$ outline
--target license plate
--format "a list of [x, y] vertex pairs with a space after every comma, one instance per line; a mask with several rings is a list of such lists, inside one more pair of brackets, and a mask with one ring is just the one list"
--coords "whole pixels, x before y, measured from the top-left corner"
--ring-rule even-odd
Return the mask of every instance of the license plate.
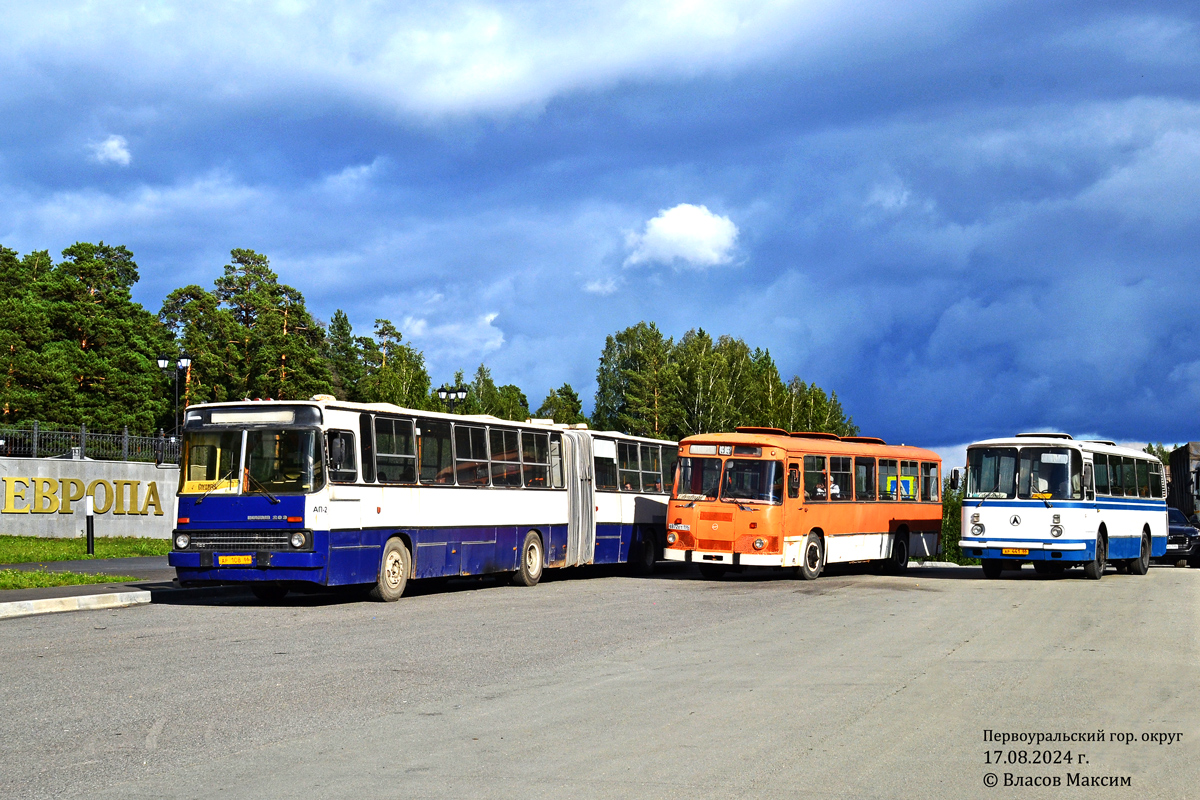
[[1168, 544], [1166, 549], [1179, 549], [1180, 545], [1176, 544]]
[[1012, 549], [1006, 548], [1002, 550], [1002, 555], [1010, 556], [1021, 556], [1028, 555], [1029, 551], [1028, 549]]
[[224, 556], [217, 556], [217, 566], [251, 566], [253, 562], [253, 555], [226, 555]]

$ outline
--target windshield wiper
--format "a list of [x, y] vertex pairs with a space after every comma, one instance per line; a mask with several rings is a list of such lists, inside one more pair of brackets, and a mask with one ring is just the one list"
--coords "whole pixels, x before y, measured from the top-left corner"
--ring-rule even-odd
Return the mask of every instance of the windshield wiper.
[[210, 489], [203, 493], [195, 502], [196, 505], [201, 504], [206, 497], [207, 497], [218, 488], [219, 488], [224, 481], [232, 477], [236, 467], [231, 466], [228, 471], [217, 480]]
[[275, 496], [257, 479], [247, 470], [246, 472], [247, 482], [257, 485], [259, 491], [268, 498], [271, 504], [277, 504], [281, 501]]

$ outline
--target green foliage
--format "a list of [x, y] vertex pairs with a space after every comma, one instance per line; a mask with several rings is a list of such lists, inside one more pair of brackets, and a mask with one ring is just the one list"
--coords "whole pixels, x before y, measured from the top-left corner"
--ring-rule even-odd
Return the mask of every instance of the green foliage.
[[95, 542], [96, 555], [90, 557], [86, 553], [86, 541], [82, 538], [55, 538], [28, 536], [0, 536], [0, 564], [11, 564], [79, 560], [98, 558], [112, 558], [166, 555], [172, 551], [171, 540], [130, 537], [96, 537]]
[[329, 367], [334, 396], [342, 400], [357, 400], [359, 385], [365, 376], [364, 348], [353, 335], [351, 323], [343, 310], [337, 309], [334, 314], [327, 329], [324, 344], [324, 354]]
[[113, 429], [128, 425], [133, 431], [148, 432], [171, 414], [171, 405], [165, 394], [163, 377], [155, 364], [157, 355], [170, 347], [170, 333], [131, 297], [131, 289], [139, 277], [132, 253], [122, 246], [101, 244], [77, 243], [63, 251], [63, 261], [53, 266], [46, 251], [33, 253], [18, 261], [15, 251], [0, 247], [0, 275], [8, 291], [0, 306], [0, 369], [5, 374], [0, 389], [0, 408], [6, 422], [33, 420], [91, 425]]
[[571, 424], [586, 422], [587, 418], [582, 414], [582, 403], [577, 393], [569, 383], [565, 383], [557, 389], [551, 389], [536, 413], [536, 417], [553, 419], [556, 423]]
[[1170, 453], [1182, 445], [1165, 446], [1161, 441], [1157, 443], [1148, 443], [1144, 449], [1145, 452], [1159, 459], [1165, 465], [1170, 465]]
[[280, 282], [265, 256], [246, 249], [234, 249], [221, 277], [216, 280], [212, 293], [193, 285], [171, 292], [160, 311], [160, 320], [173, 332], [193, 361], [182, 393], [187, 403], [255, 398], [304, 399], [318, 393], [329, 393], [334, 387], [324, 349], [324, 332], [307, 311], [302, 293]]
[[593, 427], [642, 435], [675, 438], [706, 432], [731, 430], [738, 426], [756, 426], [856, 435], [858, 431], [836, 396], [794, 377], [785, 385], [768, 350], [750, 348], [743, 340], [724, 335], [715, 340], [702, 329], [689, 331], [677, 342], [664, 337], [654, 324], [641, 322], [607, 338], [598, 369], [596, 400], [592, 421]]
[[426, 370], [422, 353], [402, 340], [402, 335], [388, 319], [376, 319], [375, 324], [375, 339], [361, 337], [357, 341], [363, 360], [363, 377], [352, 397], [367, 402], [386, 402], [409, 408], [420, 409], [427, 406], [430, 390], [430, 378]]
[[967, 557], [963, 555], [960, 545], [963, 498], [963, 491], [951, 491], [950, 482], [947, 478], [943, 483], [943, 492], [942, 499], [943, 511], [941, 533], [941, 550], [940, 560], [962, 565], [976, 565], [980, 563], [978, 559]]

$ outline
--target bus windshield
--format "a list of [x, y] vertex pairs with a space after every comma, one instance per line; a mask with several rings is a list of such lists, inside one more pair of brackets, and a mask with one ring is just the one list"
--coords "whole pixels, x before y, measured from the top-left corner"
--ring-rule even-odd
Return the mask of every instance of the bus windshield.
[[968, 452], [968, 473], [967, 498], [1012, 498], [1015, 494], [1015, 480], [1017, 460], [1017, 448], [970, 448]]
[[782, 502], [783, 490], [783, 462], [772, 461], [729, 459], [726, 464], [725, 474], [721, 495], [723, 500], [778, 504]]
[[1082, 458], [1078, 451], [1068, 448], [1054, 448], [1033, 447], [1022, 449], [1020, 453], [1019, 496], [1023, 499], [1056, 500], [1082, 499]]
[[246, 467], [249, 478], [249, 491], [262, 490], [273, 493], [309, 493], [324, 486], [324, 471], [318, 448], [319, 438], [314, 430], [286, 429], [282, 430], [252, 430], [248, 433], [246, 451]]
[[252, 429], [247, 431], [245, 465], [240, 457], [244, 430], [240, 429], [189, 431], [184, 433], [179, 494], [236, 494], [240, 491], [291, 494], [313, 492], [323, 487], [325, 480], [323, 461], [320, 454], [320, 437], [314, 429]]
[[240, 452], [242, 437], [240, 430], [223, 430], [208, 432], [184, 432], [180, 472], [179, 494], [201, 494], [214, 492], [229, 493], [236, 492], [238, 487], [237, 465], [240, 460]]
[[722, 464], [720, 458], [706, 458], [680, 457], [679, 462], [678, 482], [676, 489], [675, 498], [683, 500], [693, 500], [716, 499], [720, 482], [721, 468]]

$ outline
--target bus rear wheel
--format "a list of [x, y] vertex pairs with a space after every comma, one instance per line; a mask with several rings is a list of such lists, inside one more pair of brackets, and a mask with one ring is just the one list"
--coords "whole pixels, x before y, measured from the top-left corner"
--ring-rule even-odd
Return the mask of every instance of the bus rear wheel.
[[513, 584], [529, 587], [535, 586], [541, 578], [543, 569], [543, 547], [541, 538], [535, 531], [529, 531], [526, 536], [520, 551], [521, 555], [518, 569], [513, 576]]
[[806, 537], [803, 547], [801, 562], [797, 569], [797, 576], [805, 580], [814, 580], [821, 574], [823, 567], [823, 541], [816, 533], [810, 532]]
[[657, 538], [653, 529], [647, 528], [640, 528], [640, 540], [630, 560], [630, 570], [635, 575], [643, 576], [652, 574], [655, 570], [658, 556]]
[[903, 572], [908, 569], [909, 553], [908, 533], [897, 533], [894, 537], [892, 551], [890, 556], [884, 563], [885, 572], [892, 574], [897, 574]]
[[1148, 533], [1143, 533], [1139, 557], [1132, 559], [1128, 562], [1128, 569], [1131, 574], [1136, 575], [1144, 575], [1148, 572], [1151, 550], [1151, 540]]
[[1093, 559], [1084, 564], [1084, 573], [1087, 578], [1093, 580], [1097, 580], [1101, 579], [1107, 566], [1107, 541], [1106, 536], [1102, 535], [1097, 537], [1095, 547], [1095, 553]]
[[982, 567], [985, 577], [989, 579], [994, 579], [999, 578], [1003, 570], [1002, 561], [998, 559], [982, 559]]
[[390, 538], [384, 547], [379, 572], [376, 583], [367, 593], [370, 598], [377, 601], [390, 602], [397, 601], [402, 595], [406, 587], [411, 565], [411, 555], [405, 543], [399, 538]]

